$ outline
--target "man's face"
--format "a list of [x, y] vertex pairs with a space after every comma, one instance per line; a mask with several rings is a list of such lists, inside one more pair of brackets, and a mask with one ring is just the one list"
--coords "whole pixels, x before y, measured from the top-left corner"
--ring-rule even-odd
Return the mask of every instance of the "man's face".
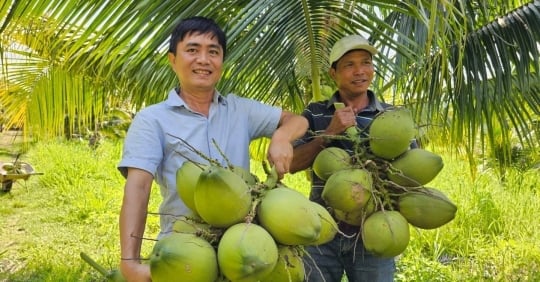
[[169, 53], [168, 56], [170, 63], [180, 82], [181, 88], [187, 91], [213, 91], [215, 86], [220, 78], [222, 73], [223, 55], [223, 48], [219, 44], [216, 36], [209, 34], [192, 33], [185, 36], [183, 40], [177, 43], [177, 47], [176, 54]]
[[348, 96], [358, 96], [367, 92], [374, 77], [374, 67], [371, 54], [367, 51], [363, 50], [354, 50], [347, 53], [338, 60], [335, 68], [330, 68], [330, 75], [334, 80], [340, 92], [341, 93]]

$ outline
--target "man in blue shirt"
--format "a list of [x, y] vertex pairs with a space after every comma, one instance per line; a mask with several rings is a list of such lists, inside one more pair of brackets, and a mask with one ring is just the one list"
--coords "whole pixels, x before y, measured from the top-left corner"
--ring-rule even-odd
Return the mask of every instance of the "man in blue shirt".
[[[125, 140], [122, 160], [118, 167], [126, 179], [124, 194], [120, 217], [121, 269], [123, 276], [130, 281], [150, 281], [150, 270], [148, 265], [139, 263], [141, 240], [144, 234], [150, 191], [154, 179], [159, 184], [163, 201], [160, 207], [161, 236], [172, 230], [174, 216], [186, 215], [190, 211], [181, 200], [176, 190], [176, 172], [186, 160], [202, 161], [200, 157], [189, 148], [191, 146], [210, 158], [216, 159], [225, 166], [226, 162], [219, 151], [221, 150], [232, 164], [249, 170], [249, 142], [262, 136], [271, 137], [268, 153], [268, 161], [274, 166], [280, 178], [288, 172], [293, 154], [292, 142], [303, 135], [307, 128], [307, 120], [301, 116], [252, 100], [240, 97], [233, 94], [222, 95], [214, 88], [221, 77], [223, 60], [226, 53], [226, 38], [224, 33], [214, 21], [201, 17], [193, 17], [180, 22], [172, 33], [168, 55], [169, 61], [179, 80], [179, 87], [170, 91], [166, 101], [145, 108], [136, 115], [129, 129]], [[218, 147], [214, 146], [214, 139]]]

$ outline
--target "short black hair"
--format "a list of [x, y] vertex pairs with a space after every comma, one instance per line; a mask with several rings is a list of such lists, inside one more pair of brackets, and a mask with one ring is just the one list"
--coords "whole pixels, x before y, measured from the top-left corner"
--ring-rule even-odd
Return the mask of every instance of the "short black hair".
[[176, 54], [178, 42], [182, 41], [185, 37], [185, 36], [193, 33], [200, 34], [207, 34], [209, 33], [217, 37], [218, 41], [222, 48], [225, 57], [226, 51], [226, 36], [224, 32], [214, 20], [204, 17], [200, 16], [196, 16], [181, 20], [176, 26], [171, 35], [169, 49], [170, 53]]

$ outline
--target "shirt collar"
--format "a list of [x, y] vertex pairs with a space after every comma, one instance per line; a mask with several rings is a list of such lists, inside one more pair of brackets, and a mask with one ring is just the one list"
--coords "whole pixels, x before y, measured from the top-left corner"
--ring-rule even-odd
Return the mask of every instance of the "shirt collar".
[[[169, 91], [168, 97], [166, 101], [166, 104], [172, 107], [187, 107], [187, 106], [184, 100], [180, 97], [178, 88], [175, 88]], [[212, 104], [217, 103], [226, 104], [226, 99], [222, 96], [218, 90], [214, 90], [214, 96], [212, 100]]]
[[[384, 108], [379, 101], [372, 90], [368, 90], [367, 94], [368, 96], [369, 102], [368, 106], [361, 111], [384, 111]], [[337, 90], [328, 101], [327, 106], [326, 104], [327, 109], [328, 109], [333, 106], [335, 102], [339, 102], [339, 93]]]

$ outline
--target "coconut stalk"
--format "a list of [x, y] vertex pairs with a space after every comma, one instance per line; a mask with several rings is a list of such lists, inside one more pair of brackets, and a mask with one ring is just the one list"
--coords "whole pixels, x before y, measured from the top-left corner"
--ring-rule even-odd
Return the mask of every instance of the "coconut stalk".
[[209, 224], [205, 222], [201, 219], [187, 216], [178, 216], [173, 225], [173, 231], [179, 233], [184, 233], [193, 234], [199, 237], [203, 238], [207, 241], [212, 244], [218, 244], [219, 240], [223, 233], [223, 229], [214, 227]]
[[118, 269], [114, 269], [109, 271], [105, 269], [102, 265], [99, 264], [84, 252], [80, 252], [80, 257], [87, 263], [104, 276], [107, 280], [107, 281], [114, 282], [124, 282], [126, 281], [119, 270]]

